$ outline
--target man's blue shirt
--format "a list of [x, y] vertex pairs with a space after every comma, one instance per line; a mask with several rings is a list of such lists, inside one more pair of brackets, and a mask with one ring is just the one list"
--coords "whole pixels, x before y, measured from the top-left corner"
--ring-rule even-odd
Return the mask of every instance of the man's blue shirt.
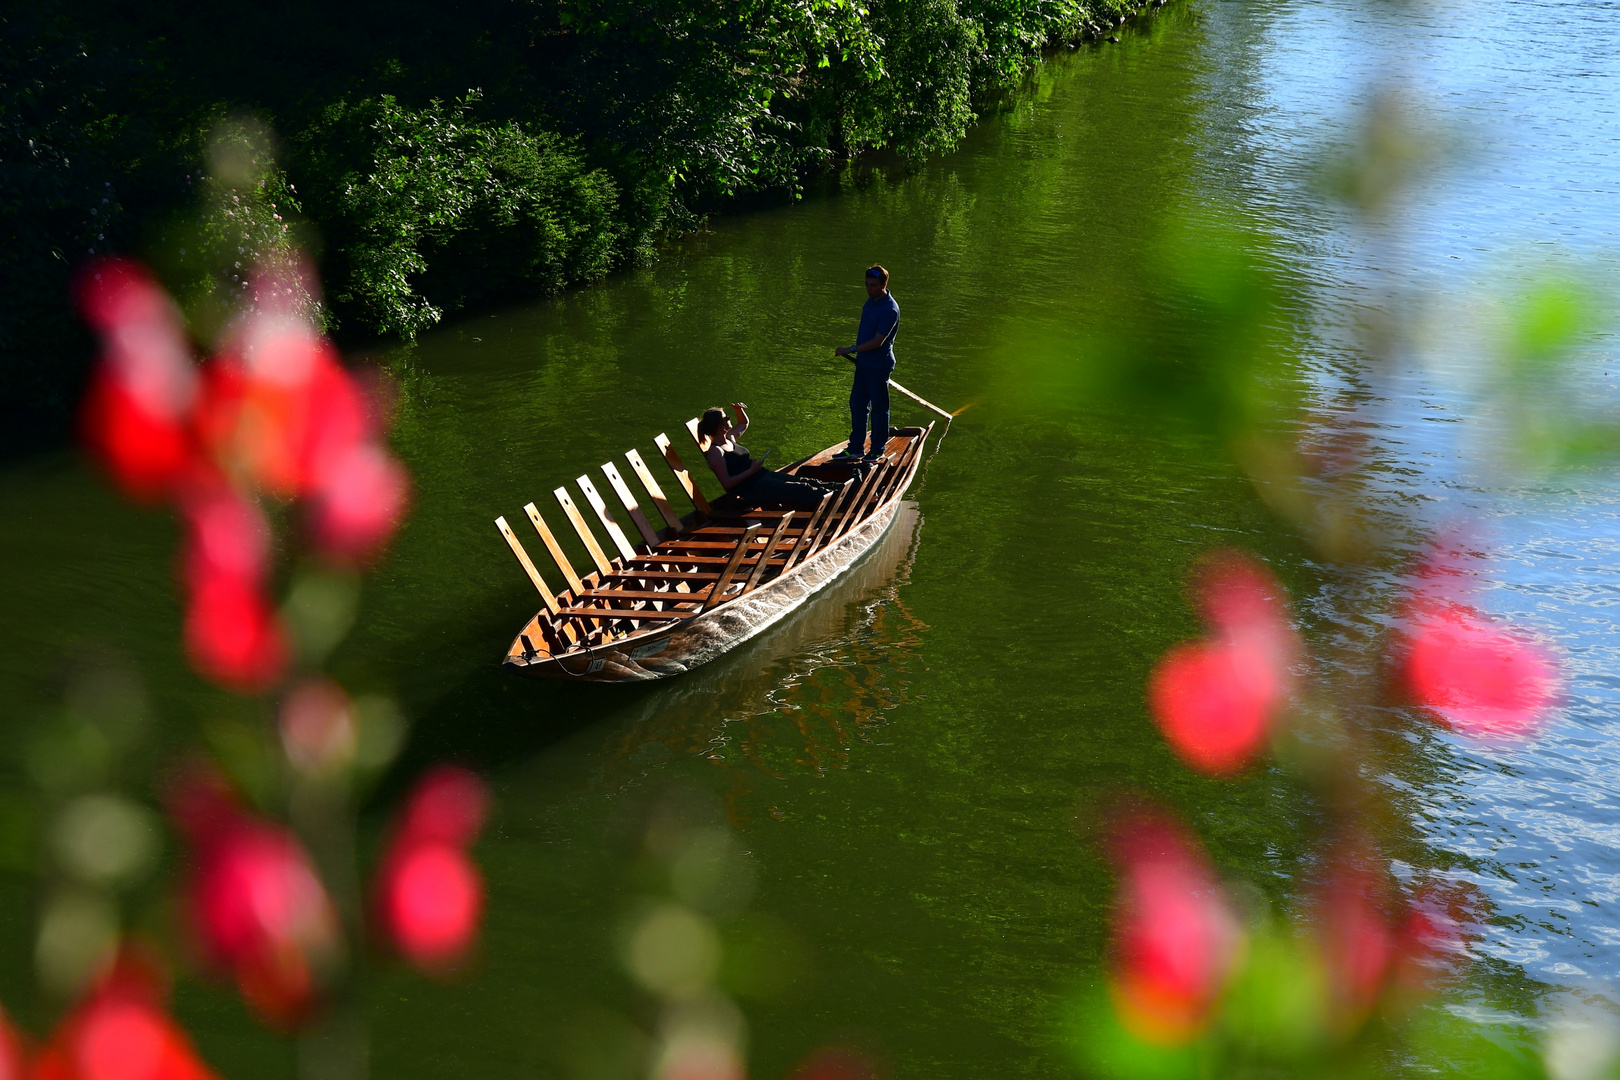
[[861, 344], [880, 334], [885, 338], [879, 348], [855, 354], [858, 360], [867, 363], [881, 363], [889, 367], [895, 363], [893, 344], [899, 321], [899, 306], [892, 296], [886, 293], [877, 298], [868, 298], [863, 307], [856, 344]]

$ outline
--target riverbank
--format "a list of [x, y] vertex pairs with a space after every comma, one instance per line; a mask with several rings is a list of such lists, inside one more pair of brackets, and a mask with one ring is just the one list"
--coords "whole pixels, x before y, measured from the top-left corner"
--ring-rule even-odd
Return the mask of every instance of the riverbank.
[[295, 244], [318, 253], [330, 328], [348, 345], [412, 337], [448, 315], [560, 291], [653, 257], [658, 245], [746, 197], [796, 197], [807, 179], [878, 148], [916, 162], [954, 148], [990, 101], [1016, 88], [1048, 50], [1113, 39], [1128, 21], [1165, 5], [1096, 0], [991, 4], [964, 0], [881, 0], [863, 9], [830, 0], [700, 12], [674, 0], [558, 0], [519, 8], [485, 0], [448, 17], [429, 4], [328, 6], [309, 3], [209, 17], [129, 12], [111, 3], [49, 4], [5, 19], [0, 68], [18, 103], [2, 136], [10, 144], [1, 214], [13, 245], [0, 276], [0, 452], [9, 456], [61, 441], [91, 352], [66, 299], [72, 270], [96, 253], [136, 252], [157, 267], [203, 342], [218, 334], [255, 249]]

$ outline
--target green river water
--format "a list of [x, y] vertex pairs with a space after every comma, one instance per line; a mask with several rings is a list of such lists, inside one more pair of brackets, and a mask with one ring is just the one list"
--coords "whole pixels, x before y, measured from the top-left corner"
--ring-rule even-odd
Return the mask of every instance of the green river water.
[[[415, 510], [386, 563], [366, 581], [358, 626], [332, 664], [347, 686], [393, 692], [414, 726], [406, 762], [462, 759], [492, 777], [499, 807], [478, 852], [491, 899], [480, 961], [448, 986], [393, 973], [374, 984], [373, 1074], [380, 1077], [609, 1077], [657, 1010], [618, 962], [618, 942], [639, 904], [662, 888], [642, 852], [648, 819], [670, 810], [726, 828], [751, 884], [745, 912], [725, 922], [729, 987], [746, 1016], [751, 1075], [776, 1078], [815, 1047], [838, 1039], [870, 1048], [899, 1077], [1071, 1076], [1055, 1021], [1071, 991], [1097, 982], [1111, 882], [1076, 828], [1102, 792], [1143, 791], [1186, 814], [1223, 868], [1281, 896], [1298, 874], [1318, 813], [1285, 771], [1267, 768], [1235, 784], [1197, 779], [1173, 760], [1143, 710], [1143, 680], [1165, 647], [1196, 632], [1180, 579], [1201, 550], [1235, 544], [1266, 558], [1299, 598], [1316, 633], [1334, 629], [1333, 578], [1268, 511], [1215, 432], [1087, 393], [1086, 342], [1148, 318], [1144, 256], [1168, 208], [1211, 197], [1245, 207], [1300, 295], [1351, 293], [1366, 272], [1304, 180], [1315, 130], [1256, 120], [1270, 110], [1332, 111], [1378, 74], [1353, 46], [1359, 19], [1415, 19], [1437, 41], [1447, 26], [1398, 10], [1206, 2], [1171, 6], [1116, 45], [1056, 56], [1019, 100], [981, 123], [958, 152], [920, 168], [877, 167], [850, 174], [794, 203], [725, 215], [649, 267], [523, 310], [454, 322], [390, 359], [403, 378], [396, 442], [416, 481]], [[887, 264], [903, 314], [896, 379], [962, 415], [912, 488], [916, 507], [868, 562], [787, 623], [699, 672], [661, 684], [609, 687], [521, 682], [497, 661], [537, 601], [491, 523], [633, 446], [654, 462], [652, 439], [711, 404], [743, 399], [754, 413], [750, 444], [785, 461], [835, 442], [847, 429], [847, 366], [830, 351], [851, 339], [868, 262]], [[0, 708], [21, 731], [60, 695], [58, 674], [95, 649], [113, 648], [140, 666], [166, 728], [183, 732], [227, 707], [182, 667], [170, 520], [125, 506], [74, 459], [29, 462], [0, 475]], [[1466, 822], [1491, 815], [1470, 802], [1467, 759], [1432, 737], [1411, 737], [1396, 768], [1413, 820], [1386, 837], [1408, 865], [1467, 865]], [[1508, 896], [1501, 940], [1483, 943], [1476, 984], [1497, 1001], [1528, 1000], [1555, 963], [1595, 954], [1607, 931], [1562, 928]], [[289, 1074], [291, 1046], [257, 1028], [229, 994], [185, 983], [176, 1004], [211, 1062], [236, 1080]], [[0, 998], [31, 1001], [27, 932], [33, 885], [19, 876], [8, 886]], [[1414, 390], [1396, 388], [1379, 423], [1420, 443], [1428, 430], [1399, 411]], [[1615, 873], [1610, 811], [1596, 808], [1590, 863]], [[1315, 387], [1328, 398], [1349, 378], [1324, 344]], [[1557, 847], [1508, 822], [1503, 829], [1541, 854]], [[896, 422], [927, 422], [927, 413], [896, 397]], [[1449, 242], [1439, 225], [1413, 259]], [[1451, 483], [1408, 472], [1413, 491]], [[1455, 218], [1491, 223], [1466, 202]]]

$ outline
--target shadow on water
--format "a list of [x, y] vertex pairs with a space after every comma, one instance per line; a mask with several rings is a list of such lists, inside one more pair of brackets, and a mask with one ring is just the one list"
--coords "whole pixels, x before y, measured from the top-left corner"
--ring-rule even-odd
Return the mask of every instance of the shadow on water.
[[[420, 716], [400, 775], [411, 775], [429, 762], [451, 758], [491, 771], [522, 760], [596, 725], [605, 733], [610, 764], [604, 783], [614, 788], [658, 761], [713, 752], [729, 719], [779, 711], [827, 712], [826, 695], [811, 675], [845, 659], [839, 646], [864, 637], [882, 620], [885, 601], [897, 600], [898, 586], [906, 580], [919, 537], [921, 517], [915, 502], [903, 502], [892, 527], [866, 556], [797, 611], [731, 653], [685, 676], [645, 683], [614, 684], [526, 681], [501, 669], [498, 648], [454, 690]], [[874, 663], [860, 664], [862, 649], [855, 648], [856, 664], [841, 673], [848, 696], [839, 702], [839, 722], [861, 727], [891, 695], [878, 689], [891, 674]], [[830, 752], [807, 732], [806, 752], [816, 759]], [[743, 754], [769, 770], [743, 737]], [[922, 625], [905, 615], [910, 631]]]

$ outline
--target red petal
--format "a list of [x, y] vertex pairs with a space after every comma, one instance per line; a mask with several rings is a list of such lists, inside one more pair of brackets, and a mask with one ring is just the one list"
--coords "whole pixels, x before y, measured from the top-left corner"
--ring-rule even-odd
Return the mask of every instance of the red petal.
[[84, 442], [101, 461], [122, 490], [132, 498], [148, 503], [160, 499], [191, 469], [196, 450], [186, 427], [173, 416], [156, 413], [144, 407], [105, 365], [93, 377], [80, 414], [80, 434]]
[[310, 509], [312, 530], [317, 544], [329, 555], [345, 561], [363, 559], [388, 541], [404, 515], [409, 493], [409, 479], [403, 467], [383, 449], [367, 443], [354, 446], [328, 468], [321, 481]]
[[1272, 713], [1285, 701], [1285, 691], [1277, 659], [1260, 641], [1187, 642], [1172, 648], [1162, 659], [1149, 680], [1148, 707], [1168, 743], [1189, 766], [1209, 775], [1229, 775], [1240, 771], [1256, 757], [1265, 743]]
[[465, 955], [475, 935], [482, 910], [482, 885], [477, 870], [463, 850], [448, 844], [419, 844], [407, 846], [390, 857], [383, 888], [382, 907], [385, 929], [403, 956], [429, 970], [450, 967]]
[[1121, 864], [1111, 970], [1113, 991], [1123, 1019], [1138, 1035], [1160, 1043], [1181, 1043], [1193, 1037], [1208, 1017], [1231, 964], [1238, 940], [1238, 924], [1209, 864], [1182, 829], [1160, 815], [1134, 814], [1115, 832], [1114, 855]]
[[1457, 606], [1419, 611], [1409, 628], [1405, 675], [1416, 700], [1453, 728], [1468, 734], [1522, 736], [1534, 732], [1555, 696], [1558, 679], [1555, 663], [1540, 649], [1493, 625], [1471, 609]]
[[285, 636], [266, 599], [256, 588], [226, 577], [201, 582], [194, 592], [186, 614], [185, 637], [188, 654], [194, 667], [206, 677], [239, 692], [254, 693], [267, 689], [279, 679], [286, 666], [288, 654]]
[[458, 767], [441, 765], [430, 770], [422, 777], [408, 800], [401, 827], [402, 841], [408, 843], [436, 842], [463, 845], [470, 843], [481, 829], [488, 810], [489, 797], [487, 785], [477, 775]]

